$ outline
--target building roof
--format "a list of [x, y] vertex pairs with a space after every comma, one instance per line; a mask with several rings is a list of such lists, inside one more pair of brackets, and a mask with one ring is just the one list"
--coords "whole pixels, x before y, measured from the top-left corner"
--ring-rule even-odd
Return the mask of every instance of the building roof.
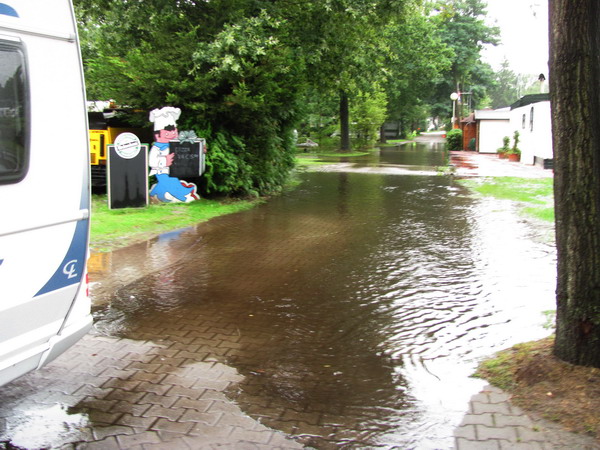
[[510, 106], [511, 110], [531, 104], [550, 100], [550, 93], [541, 93], [539, 94], [534, 94], [526, 95], [522, 97]]
[[510, 116], [510, 107], [505, 107], [507, 108], [502, 108], [494, 110], [491, 109], [475, 110], [474, 115], [475, 120], [509, 120]]
[[461, 120], [461, 123], [475, 123], [474, 114], [473, 112], [466, 117]]

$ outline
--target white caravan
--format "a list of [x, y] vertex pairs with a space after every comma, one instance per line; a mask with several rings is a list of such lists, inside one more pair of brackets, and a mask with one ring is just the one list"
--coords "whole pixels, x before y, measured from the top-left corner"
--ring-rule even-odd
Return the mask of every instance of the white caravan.
[[70, 0], [0, 0], [0, 386], [49, 362], [86, 334], [92, 324], [86, 277], [90, 210], [88, 129], [82, 66], [72, 4]]

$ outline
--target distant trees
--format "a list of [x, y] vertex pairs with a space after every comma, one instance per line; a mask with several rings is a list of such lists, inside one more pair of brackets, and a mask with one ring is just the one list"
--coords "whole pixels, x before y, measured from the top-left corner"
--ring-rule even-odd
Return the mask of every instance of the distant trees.
[[500, 70], [495, 73], [495, 79], [493, 85], [487, 90], [491, 101], [491, 107], [495, 109], [509, 106], [519, 99], [519, 77], [510, 68], [508, 60], [505, 59], [501, 64]]
[[573, 364], [600, 367], [600, 133], [597, 124], [600, 113], [600, 97], [597, 89], [600, 84], [600, 29], [598, 19], [600, 15], [600, 4], [594, 0], [582, 0], [575, 3], [565, 0], [550, 0], [550, 88], [554, 147], [556, 238], [558, 261], [557, 304], [557, 326], [554, 353], [560, 358]]

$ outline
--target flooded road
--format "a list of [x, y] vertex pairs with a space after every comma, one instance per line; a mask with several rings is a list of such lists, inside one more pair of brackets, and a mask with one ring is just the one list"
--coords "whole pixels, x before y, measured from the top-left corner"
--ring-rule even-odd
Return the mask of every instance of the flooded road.
[[[133, 247], [114, 271], [126, 276], [98, 285], [97, 329], [103, 334], [141, 341], [170, 341], [188, 343], [194, 360], [216, 362], [234, 368], [242, 377], [225, 392], [244, 412], [269, 427], [295, 436], [300, 443], [318, 448], [352, 447], [452, 448], [452, 430], [460, 422], [470, 397], [485, 383], [470, 377], [479, 359], [512, 344], [549, 335], [542, 312], [554, 308], [555, 256], [550, 229], [536, 226], [519, 216], [513, 204], [474, 197], [438, 169], [447, 163], [443, 147], [418, 144], [386, 149], [377, 154], [320, 171], [301, 174], [301, 186], [250, 211], [225, 217]], [[218, 333], [224, 337], [218, 347], [211, 344]]]
[[394, 448], [453, 449], [453, 432], [467, 411], [469, 401], [486, 383], [470, 377], [480, 359], [508, 346], [548, 335], [544, 311], [554, 309], [555, 257], [552, 228], [523, 218], [512, 202], [473, 197], [447, 171], [448, 156], [441, 144], [409, 144], [380, 150], [364, 157], [327, 161], [315, 171], [299, 174], [301, 186], [248, 211], [226, 216], [110, 253], [93, 255], [89, 265], [95, 318], [94, 331], [50, 365], [0, 388], [0, 448], [138, 449], [259, 448]]

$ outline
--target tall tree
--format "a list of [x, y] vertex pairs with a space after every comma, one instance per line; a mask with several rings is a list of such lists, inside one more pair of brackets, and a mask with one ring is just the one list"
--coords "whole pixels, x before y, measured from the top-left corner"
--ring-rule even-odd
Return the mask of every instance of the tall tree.
[[495, 73], [495, 84], [488, 89], [488, 94], [492, 102], [492, 107], [494, 108], [507, 107], [519, 99], [518, 77], [510, 68], [510, 63], [506, 59], [501, 63], [500, 70]]
[[425, 100], [429, 98], [431, 90], [441, 78], [442, 74], [450, 69], [454, 52], [442, 42], [434, 20], [428, 15], [427, 10], [423, 11], [413, 9], [411, 13], [389, 25], [386, 31], [386, 40], [390, 42], [390, 52], [386, 62], [387, 80], [385, 87], [389, 99], [388, 110], [388, 120], [398, 122], [401, 136], [406, 136], [408, 132], [415, 130], [420, 122], [425, 120], [429, 115]]
[[485, 24], [486, 9], [487, 5], [485, 1], [479, 0], [446, 0], [435, 3], [438, 14], [433, 17], [437, 20], [437, 27], [443, 42], [452, 49], [454, 54], [451, 67], [436, 87], [430, 100], [434, 107], [434, 115], [449, 115], [450, 104], [449, 99], [450, 94], [457, 91], [472, 92], [467, 96], [462, 96], [461, 100], [468, 100], [472, 108], [476, 108], [479, 101], [486, 97], [486, 88], [493, 83], [493, 73], [489, 64], [483, 63], [480, 57], [484, 44], [496, 45], [499, 41], [499, 29]]
[[582, 0], [576, 3], [566, 0], [550, 0], [550, 80], [555, 168], [556, 239], [558, 256], [557, 307], [557, 326], [554, 352], [559, 358], [575, 364], [600, 367], [600, 129], [597, 124], [600, 114], [600, 97], [598, 89], [600, 82], [600, 5], [596, 0]]

